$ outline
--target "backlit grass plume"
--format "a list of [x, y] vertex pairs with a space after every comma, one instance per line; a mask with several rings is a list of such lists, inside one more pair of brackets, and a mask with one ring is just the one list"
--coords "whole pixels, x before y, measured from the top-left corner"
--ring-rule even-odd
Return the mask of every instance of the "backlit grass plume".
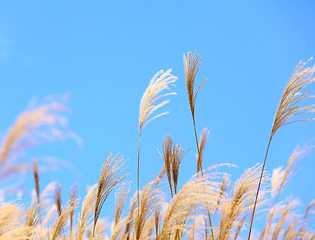
[[[300, 101], [309, 98], [314, 97], [314, 95], [310, 95], [312, 91], [308, 91], [304, 93], [299, 92], [304, 89], [306, 86], [315, 81], [315, 77], [313, 75], [315, 70], [315, 66], [311, 67], [305, 67], [310, 60], [304, 63], [300, 62], [293, 73], [289, 81], [286, 86], [277, 109], [274, 120], [271, 133], [271, 139], [278, 129], [286, 125], [296, 122], [314, 120], [315, 118], [303, 118], [303, 115], [315, 111], [315, 104], [308, 105], [304, 106], [300, 106]], [[297, 116], [302, 116], [302, 118], [296, 119], [291, 119]]]
[[113, 156], [109, 154], [104, 164], [103, 165], [98, 185], [96, 198], [95, 205], [94, 214], [93, 237], [94, 237], [95, 230], [98, 219], [102, 208], [107, 198], [115, 186], [120, 182], [127, 176], [126, 174], [121, 176], [119, 176], [126, 161], [121, 156], [117, 154]]
[[74, 210], [72, 209], [77, 207], [77, 203], [73, 205], [70, 201], [62, 210], [56, 222], [53, 227], [52, 235], [51, 236], [51, 240], [55, 240], [60, 238], [62, 234], [64, 228], [70, 218], [70, 213]]
[[130, 185], [126, 183], [123, 183], [123, 184], [118, 192], [117, 191], [115, 195], [115, 199], [114, 214], [114, 225], [117, 225], [121, 218], [123, 213], [123, 208], [128, 198], [129, 193], [130, 189]]
[[187, 56], [186, 58], [185, 53], [183, 58], [184, 60], [184, 65], [186, 80], [186, 85], [189, 103], [193, 120], [195, 120], [195, 104], [197, 95], [201, 87], [202, 87], [206, 80], [204, 78], [201, 82], [196, 92], [194, 94], [194, 87], [195, 79], [201, 64], [201, 59], [199, 55], [198, 55], [195, 50], [193, 56], [191, 52], [187, 52]]
[[[283, 201], [276, 205], [276, 208], [271, 209], [270, 213], [274, 214], [274, 218], [272, 223], [269, 227], [268, 232], [267, 239], [278, 239], [294, 240], [301, 239], [310, 240], [315, 238], [315, 234], [311, 227], [306, 224], [307, 219], [309, 215], [314, 209], [312, 209], [315, 204], [314, 200], [309, 204], [304, 214], [304, 218], [296, 209], [299, 204], [299, 200], [289, 198]], [[266, 239], [264, 236], [266, 232], [266, 227], [260, 235], [258, 239], [261, 240]]]
[[39, 202], [33, 201], [30, 207], [27, 211], [26, 215], [25, 224], [28, 230], [28, 234], [27, 232], [26, 234], [30, 239], [32, 235], [41, 218], [41, 205]]
[[285, 170], [281, 170], [281, 167], [274, 170], [273, 173], [271, 183], [271, 199], [273, 200], [276, 190], [277, 192], [273, 205], [273, 208], [270, 209], [264, 231], [264, 240], [267, 240], [270, 228], [274, 213], [275, 213], [277, 203], [278, 203], [279, 196], [285, 185], [293, 174], [293, 171], [299, 160], [305, 156], [308, 152], [309, 149], [306, 147], [297, 147], [293, 152], [290, 157]]
[[130, 218], [126, 217], [122, 218], [123, 213], [123, 209], [128, 197], [130, 191], [130, 187], [129, 183], [123, 183], [121, 187], [115, 194], [114, 214], [114, 217], [112, 229], [112, 234], [111, 239], [113, 240], [118, 238], [118, 236], [126, 225], [130, 223], [129, 222]]
[[38, 106], [30, 107], [17, 117], [16, 121], [9, 130], [7, 135], [3, 140], [0, 146], [0, 183], [3, 183], [6, 178], [15, 174], [27, 171], [31, 168], [30, 164], [22, 164], [15, 161], [25, 150], [40, 143], [40, 144], [57, 139], [63, 139], [67, 137], [67, 133], [63, 129], [66, 124], [66, 118], [61, 114], [66, 110], [66, 106], [58, 101], [54, 101]]
[[[195, 79], [201, 64], [201, 60], [199, 55], [195, 51], [193, 55], [189, 51], [186, 58], [185, 53], [183, 58], [184, 64], [185, 75], [186, 81], [186, 85], [188, 97], [193, 123], [195, 138], [197, 150], [197, 173], [201, 172], [203, 175], [202, 158], [202, 150], [204, 149], [206, 141], [206, 135], [204, 131], [200, 140], [202, 145], [203, 146], [199, 146], [197, 132], [196, 127], [195, 106], [197, 95], [199, 91], [204, 84], [206, 80], [204, 77], [195, 93], [194, 88]], [[210, 210], [208, 210], [208, 217], [209, 223], [211, 230], [211, 234], [212, 240], [214, 240], [214, 236], [211, 217]]]
[[86, 195], [81, 207], [81, 213], [78, 218], [78, 222], [76, 238], [77, 240], [81, 240], [84, 239], [84, 235], [86, 230], [87, 225], [91, 219], [92, 212], [94, 207], [95, 207], [95, 202], [97, 194], [96, 189], [97, 191], [97, 184], [94, 184], [94, 185], [90, 187], [87, 194]]
[[177, 195], [177, 189], [178, 181], [179, 169], [181, 162], [184, 156], [185, 155], [184, 150], [179, 143], [177, 144], [173, 143], [173, 140], [171, 136], [167, 136], [163, 141], [163, 155], [165, 170], [167, 176], [172, 198], [176, 193]]
[[[215, 167], [213, 167], [208, 170], [208, 173], [204, 174], [203, 177], [198, 178], [195, 174], [192, 179], [185, 184], [166, 206], [163, 212], [164, 217], [160, 232], [157, 236], [156, 240], [177, 239], [182, 239], [182, 237], [191, 227], [190, 223], [194, 221], [197, 217], [202, 216], [206, 216], [207, 212], [206, 210], [210, 206], [214, 206], [218, 199], [217, 200], [219, 189], [219, 183], [214, 181], [212, 178], [217, 175], [212, 172], [215, 171]], [[191, 236], [188, 236], [188, 239], [191, 239]]]
[[166, 71], [160, 70], [151, 80], [141, 99], [140, 105], [139, 120], [139, 132], [141, 132], [144, 126], [145, 126], [151, 121], [156, 118], [166, 114], [169, 112], [164, 112], [159, 114], [152, 117], [151, 116], [156, 110], [165, 105], [170, 101], [168, 100], [163, 101], [160, 103], [156, 104], [156, 101], [161, 98], [171, 95], [176, 95], [175, 92], [166, 93], [161, 95], [159, 94], [164, 90], [170, 90], [170, 85], [174, 83], [177, 78], [171, 74], [171, 69]]
[[249, 231], [248, 240], [250, 240], [251, 231], [258, 197], [262, 178], [265, 167], [266, 160], [268, 155], [270, 144], [274, 136], [278, 129], [286, 125], [297, 122], [305, 121], [314, 120], [315, 118], [309, 118], [304, 116], [305, 114], [310, 113], [315, 111], [315, 104], [312, 104], [304, 106], [300, 105], [301, 100], [304, 100], [308, 98], [314, 97], [309, 90], [304, 93], [300, 92], [311, 83], [315, 81], [315, 77], [313, 75], [315, 70], [315, 66], [311, 67], [306, 67], [307, 63], [313, 58], [303, 64], [300, 60], [285, 88], [281, 98], [275, 115], [269, 140], [261, 173], [261, 177], [257, 189], [256, 197], [254, 206], [250, 222], [250, 227]]
[[159, 179], [155, 179], [151, 181], [143, 188], [143, 189], [140, 196], [140, 203], [135, 210], [134, 219], [134, 239], [137, 240], [144, 239], [147, 237], [143, 235], [144, 231], [145, 233], [144, 228], [153, 212], [154, 212], [154, 209], [161, 200], [162, 195], [159, 188], [157, 188], [157, 181], [159, 181]]
[[171, 95], [176, 95], [176, 92], [171, 92], [160, 95], [163, 90], [170, 90], [170, 85], [175, 82], [177, 78], [171, 74], [171, 69], [165, 71], [162, 70], [155, 74], [155, 75], [151, 80], [141, 99], [140, 105], [139, 118], [139, 134], [138, 155], [137, 190], [138, 191], [137, 200], [139, 206], [139, 189], [140, 185], [139, 181], [140, 167], [140, 149], [141, 135], [143, 127], [147, 125], [151, 121], [156, 118], [166, 114], [169, 112], [164, 112], [157, 115], [151, 117], [152, 114], [161, 107], [167, 104], [170, 100], [165, 100], [157, 104], [156, 105], [156, 101], [164, 97]]
[[[239, 224], [244, 224], [243, 216], [245, 219], [251, 209], [253, 208], [253, 202], [256, 187], [259, 181], [261, 165], [258, 165], [246, 170], [242, 175], [236, 182], [232, 190], [230, 195], [223, 199], [223, 202], [221, 207], [221, 214], [220, 225], [218, 234], [217, 239], [224, 240], [230, 239], [234, 236], [236, 232], [239, 232], [238, 228]], [[263, 177], [263, 181], [266, 181], [266, 177]]]
[[[7, 202], [5, 203], [0, 204], [0, 239], [2, 238], [3, 240], [3, 236], [7, 237], [8, 240], [10, 238], [6, 236], [11, 236], [15, 234], [10, 232], [14, 232], [15, 229], [23, 226], [24, 228], [24, 224], [22, 223], [23, 219], [23, 208], [22, 210], [20, 206], [15, 203], [9, 202]], [[26, 226], [28, 222], [27, 219], [25, 224]], [[30, 234], [28, 233], [30, 232], [25, 232], [26, 235]]]
[[[192, 55], [191, 51], [187, 53], [187, 58], [184, 53], [184, 65], [186, 81], [186, 85], [189, 103], [193, 122], [195, 137], [198, 154], [199, 156], [199, 147], [195, 118], [195, 106], [197, 95], [199, 91], [205, 82], [206, 81], [204, 78], [201, 82], [196, 92], [194, 94], [194, 87], [195, 79], [201, 64], [200, 56], [195, 51], [193, 55]], [[197, 164], [197, 169], [200, 168], [201, 172], [202, 170], [202, 165], [198, 167], [198, 162]]]

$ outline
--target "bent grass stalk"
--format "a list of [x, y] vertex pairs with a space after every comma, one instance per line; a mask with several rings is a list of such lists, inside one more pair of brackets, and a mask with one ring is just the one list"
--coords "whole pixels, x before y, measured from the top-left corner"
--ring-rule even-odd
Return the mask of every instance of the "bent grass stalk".
[[250, 222], [249, 234], [248, 235], [248, 240], [250, 240], [254, 216], [262, 178], [265, 167], [266, 161], [268, 155], [270, 144], [274, 136], [278, 129], [284, 126], [292, 123], [305, 121], [314, 120], [314, 118], [305, 118], [295, 120], [291, 120], [291, 118], [313, 112], [315, 111], [315, 104], [308, 105], [303, 107], [299, 106], [300, 101], [315, 96], [310, 95], [311, 91], [304, 93], [300, 93], [306, 86], [315, 81], [315, 77], [313, 75], [315, 70], [315, 66], [311, 67], [305, 68], [306, 65], [312, 58], [303, 64], [300, 60], [285, 88], [277, 109], [272, 127], [271, 133], [268, 144], [263, 165], [261, 172], [261, 177], [257, 189], [254, 205]]
[[[200, 150], [199, 146], [197, 133], [195, 119], [195, 104], [197, 95], [199, 91], [206, 81], [205, 78], [202, 80], [196, 92], [194, 94], [194, 85], [195, 79], [201, 64], [200, 56], [195, 51], [193, 55], [189, 51], [187, 54], [187, 58], [184, 53], [184, 65], [186, 80], [186, 85], [189, 103], [193, 122], [195, 138], [198, 154], [198, 159], [200, 155]], [[208, 209], [208, 214], [209, 222], [211, 230], [211, 236], [213, 240], [214, 240], [214, 236], [211, 218], [210, 211], [210, 209]], [[203, 171], [201, 162], [197, 160], [197, 173], [198, 175], [200, 169], [202, 177], [203, 177]]]
[[[150, 122], [154, 119], [166, 114], [169, 112], [164, 112], [160, 114], [154, 116], [150, 118], [151, 114], [153, 114], [156, 110], [165, 105], [169, 102], [169, 99], [155, 105], [156, 101], [163, 97], [171, 95], [176, 95], [176, 93], [172, 92], [161, 95], [159, 94], [164, 90], [170, 90], [170, 85], [174, 83], [177, 78], [171, 74], [171, 69], [166, 71], [160, 70], [151, 80], [141, 99], [140, 105], [139, 118], [139, 133], [138, 152], [138, 156], [137, 179], [137, 196], [138, 210], [139, 208], [140, 200], [140, 195], [139, 191], [140, 183], [140, 152], [141, 134], [144, 127]], [[138, 211], [139, 216], [139, 210]]]

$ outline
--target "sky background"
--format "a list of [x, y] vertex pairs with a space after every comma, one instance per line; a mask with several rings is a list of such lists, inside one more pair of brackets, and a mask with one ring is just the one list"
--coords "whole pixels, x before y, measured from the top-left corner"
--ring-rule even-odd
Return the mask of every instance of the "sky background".
[[[26, 152], [20, 160], [27, 163], [34, 157], [38, 158], [39, 166], [43, 166], [48, 155], [57, 159], [61, 170], [40, 172], [42, 188], [52, 181], [62, 182], [63, 199], [67, 199], [72, 184], [79, 183], [79, 196], [85, 196], [87, 186], [97, 183], [102, 164], [108, 153], [121, 153], [127, 160], [128, 180], [133, 182], [131, 192], [136, 190], [139, 103], [142, 96], [152, 77], [157, 71], [172, 68], [172, 73], [178, 77], [174, 90], [178, 95], [170, 97], [171, 102], [160, 111], [170, 111], [170, 114], [154, 120], [143, 130], [141, 152], [141, 187], [162, 169], [163, 162], [157, 151], [162, 145], [163, 138], [170, 134], [176, 142], [181, 142], [185, 150], [190, 150], [183, 160], [179, 178], [180, 185], [184, 183], [196, 172], [195, 158], [196, 150], [193, 127], [187, 97], [183, 64], [183, 54], [196, 49], [202, 58], [202, 64], [196, 80], [197, 85], [204, 76], [208, 80], [199, 93], [196, 105], [196, 119], [198, 135], [207, 127], [210, 132], [205, 154], [204, 167], [217, 163], [232, 163], [239, 167], [226, 169], [235, 181], [244, 170], [262, 162], [270, 134], [271, 126], [277, 106], [284, 88], [298, 62], [315, 56], [315, 1], [305, 1], [95, 1], [91, 2], [67, 1], [1, 1], [0, 6], [0, 135], [3, 139], [9, 128], [32, 99], [39, 99], [39, 104], [47, 95], [69, 96], [68, 129], [76, 133], [84, 141], [82, 146], [72, 139], [47, 145], [42, 145]], [[285, 167], [290, 155], [297, 145], [314, 145], [315, 122], [307, 122], [288, 126], [279, 130], [272, 142], [266, 167], [269, 172], [280, 166]], [[288, 183], [281, 197], [298, 197], [301, 201], [301, 212], [315, 197], [314, 187], [315, 153], [311, 153], [299, 162], [294, 179]], [[28, 173], [24, 178], [24, 196], [28, 196], [33, 186], [32, 174]], [[113, 193], [102, 213], [107, 216], [112, 216]]]

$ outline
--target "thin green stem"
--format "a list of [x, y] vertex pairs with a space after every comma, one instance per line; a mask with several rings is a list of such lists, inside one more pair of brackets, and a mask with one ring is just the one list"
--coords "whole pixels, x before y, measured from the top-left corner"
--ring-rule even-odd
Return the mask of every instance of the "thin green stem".
[[264, 160], [262, 169], [258, 186], [256, 194], [255, 201], [253, 209], [251, 218], [249, 231], [248, 240], [250, 240], [251, 233], [253, 221], [255, 212], [258, 199], [259, 192], [262, 180], [264, 170], [266, 161], [268, 154], [270, 145], [272, 138], [272, 134], [269, 140], [265, 156], [265, 159]]

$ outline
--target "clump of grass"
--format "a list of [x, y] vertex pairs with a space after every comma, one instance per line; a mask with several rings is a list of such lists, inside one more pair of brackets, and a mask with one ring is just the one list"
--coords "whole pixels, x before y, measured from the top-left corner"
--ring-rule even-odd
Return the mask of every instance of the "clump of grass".
[[[203, 79], [195, 93], [194, 82], [200, 66], [200, 56], [196, 53], [184, 55], [184, 62], [188, 99], [193, 121], [197, 150], [197, 167], [196, 174], [182, 186], [178, 184], [180, 176], [180, 166], [185, 154], [180, 143], [175, 144], [171, 136], [167, 136], [162, 143], [162, 155], [164, 166], [154, 179], [144, 185], [142, 191], [139, 190], [140, 164], [140, 141], [143, 128], [152, 120], [169, 112], [163, 112], [152, 117], [156, 110], [167, 104], [168, 100], [156, 103], [162, 97], [176, 94], [171, 92], [160, 95], [162, 91], [168, 90], [176, 78], [171, 74], [171, 70], [158, 72], [152, 79], [140, 102], [138, 161], [137, 190], [130, 200], [129, 209], [125, 208], [131, 188], [129, 182], [122, 182], [127, 176], [123, 171], [126, 162], [121, 155], [108, 154], [102, 167], [98, 183], [90, 187], [82, 202], [77, 197], [77, 185], [71, 191], [70, 200], [63, 205], [60, 184], [50, 184], [44, 190], [40, 191], [38, 160], [33, 161], [34, 188], [36, 194], [30, 204], [19, 204], [15, 201], [0, 203], [0, 239], [47, 239], [51, 240], [62, 239], [86, 239], [137, 240], [144, 239], [167, 240], [198, 239], [216, 240], [242, 239], [248, 228], [246, 221], [251, 214], [248, 237], [250, 239], [254, 214], [257, 208], [266, 208], [266, 202], [272, 202], [266, 218], [266, 223], [258, 239], [315, 239], [315, 233], [308, 221], [315, 205], [315, 199], [311, 202], [303, 215], [297, 214], [298, 201], [293, 199], [280, 201], [279, 197], [285, 185], [292, 176], [297, 162], [308, 152], [309, 148], [297, 148], [291, 156], [285, 169], [278, 168], [274, 170], [272, 177], [264, 170], [271, 140], [279, 128], [293, 122], [313, 120], [313, 118], [307, 118], [303, 115], [313, 112], [315, 105], [299, 106], [301, 100], [311, 97], [310, 92], [298, 93], [314, 80], [313, 75], [315, 68], [305, 68], [306, 63], [299, 64], [288, 83], [280, 101], [273, 124], [271, 134], [263, 164], [257, 164], [245, 171], [234, 184], [230, 178], [230, 175], [220, 171], [227, 163], [203, 168], [208, 131], [204, 129], [198, 141], [195, 117], [195, 106], [197, 94], [205, 81]], [[40, 108], [25, 112], [21, 115], [4, 140], [0, 153], [0, 167], [5, 174], [0, 176], [0, 181], [9, 174], [18, 172], [11, 168], [6, 168], [20, 152], [22, 141], [30, 136], [42, 125], [55, 126], [58, 117], [51, 112], [62, 110], [61, 105], [45, 105]], [[109, 225], [101, 216], [101, 211], [113, 190], [120, 185], [115, 194], [114, 215], [110, 231], [106, 231]], [[74, 217], [75, 209], [80, 207], [77, 219]], [[166, 187], [162, 181], [165, 174], [167, 179]], [[169, 188], [171, 194], [166, 194], [165, 188]], [[49, 196], [50, 192], [54, 193], [51, 202]], [[19, 171], [23, 168], [14, 168]], [[30, 168], [25, 165], [25, 170]]]

